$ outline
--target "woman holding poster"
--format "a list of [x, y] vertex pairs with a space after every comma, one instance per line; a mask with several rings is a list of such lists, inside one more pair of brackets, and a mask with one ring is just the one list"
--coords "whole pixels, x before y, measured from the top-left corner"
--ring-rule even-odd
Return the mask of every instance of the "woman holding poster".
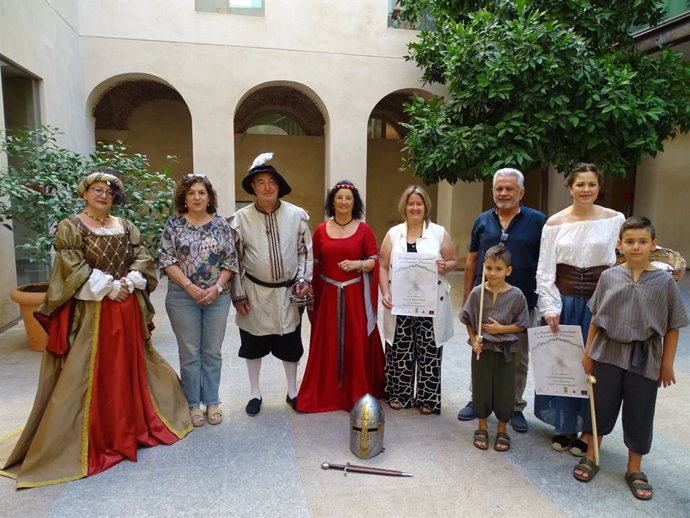
[[[450, 286], [444, 274], [454, 270], [456, 265], [454, 244], [447, 231], [441, 226], [430, 222], [431, 202], [426, 192], [418, 186], [409, 186], [403, 193], [399, 203], [399, 210], [404, 222], [391, 228], [385, 237], [380, 250], [380, 270], [379, 283], [384, 307], [385, 369], [385, 400], [393, 410], [417, 407], [422, 415], [439, 414], [441, 409], [441, 373], [442, 347], [453, 335], [452, 311], [449, 295]], [[403, 260], [407, 254], [434, 254], [438, 280], [435, 287], [436, 295], [435, 309], [426, 316], [394, 314], [393, 294], [405, 293], [414, 288], [410, 283], [398, 283], [392, 274], [396, 259]], [[423, 286], [429, 289], [433, 290], [434, 286]]]
[[[603, 176], [594, 164], [577, 164], [567, 177], [566, 183], [573, 201], [571, 205], [550, 217], [543, 229], [536, 277], [537, 281], [538, 307], [543, 318], [554, 334], [558, 333], [559, 325], [577, 325], [581, 327], [584, 341], [587, 334], [591, 317], [587, 304], [595, 288], [602, 271], [611, 266], [616, 260], [615, 248], [620, 227], [625, 218], [621, 213], [595, 204], [598, 196]], [[552, 438], [552, 448], [558, 451], [569, 450], [571, 454], [582, 457], [588, 446], [576, 436], [582, 429], [587, 409], [588, 399], [557, 396], [535, 395], [535, 416], [555, 428], [555, 434]]]

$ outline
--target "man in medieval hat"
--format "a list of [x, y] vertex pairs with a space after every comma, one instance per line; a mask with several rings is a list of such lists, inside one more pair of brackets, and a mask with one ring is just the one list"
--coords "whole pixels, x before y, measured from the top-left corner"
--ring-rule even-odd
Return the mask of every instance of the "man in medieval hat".
[[265, 153], [256, 158], [242, 182], [244, 190], [255, 197], [254, 203], [237, 211], [229, 220], [234, 236], [241, 274], [231, 277], [231, 293], [236, 312], [236, 323], [240, 330], [241, 344], [238, 355], [246, 360], [250, 384], [250, 399], [246, 407], [247, 415], [254, 416], [260, 412], [262, 399], [259, 381], [262, 358], [270, 353], [283, 361], [288, 386], [286, 402], [295, 409], [297, 396], [296, 376], [298, 362], [303, 353], [301, 337], [301, 312], [297, 304], [291, 302], [290, 295], [293, 285], [297, 284], [300, 296], [311, 290], [310, 284], [313, 266], [312, 246], [306, 210], [280, 199], [291, 192], [291, 188], [278, 170], [267, 162], [273, 157], [273, 153]]

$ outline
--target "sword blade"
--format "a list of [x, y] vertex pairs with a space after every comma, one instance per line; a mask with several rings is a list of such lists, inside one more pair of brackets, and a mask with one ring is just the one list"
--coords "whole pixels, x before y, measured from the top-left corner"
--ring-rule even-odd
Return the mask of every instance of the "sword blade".
[[348, 463], [344, 465], [328, 463], [325, 462], [321, 464], [322, 469], [326, 470], [331, 469], [344, 471], [345, 473], [350, 472], [389, 476], [406, 477], [412, 477], [413, 474], [397, 470], [388, 469], [365, 466], [355, 465]]

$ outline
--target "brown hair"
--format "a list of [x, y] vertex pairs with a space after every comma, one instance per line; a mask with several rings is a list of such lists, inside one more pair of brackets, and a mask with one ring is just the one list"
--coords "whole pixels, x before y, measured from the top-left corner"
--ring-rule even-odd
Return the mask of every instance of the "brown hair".
[[656, 234], [655, 227], [651, 221], [647, 217], [639, 216], [633, 216], [626, 219], [626, 221], [622, 225], [619, 232], [619, 239], [623, 239], [624, 232], [628, 230], [637, 229], [643, 229], [648, 231], [652, 239], [652, 240], [656, 239]]
[[507, 248], [501, 243], [500, 243], [489, 248], [486, 252], [484, 258], [484, 264], [489, 260], [494, 260], [503, 262], [507, 267], [511, 266], [511, 255]]
[[205, 175], [197, 173], [189, 173], [180, 179], [176, 186], [173, 199], [175, 210], [180, 214], [184, 214], [188, 212], [185, 200], [187, 194], [195, 183], [202, 183], [206, 189], [209, 197], [208, 204], [206, 210], [208, 214], [215, 214], [217, 211], [217, 195], [211, 183]]
[[592, 163], [578, 163], [573, 167], [569, 173], [566, 178], [566, 186], [571, 189], [578, 175], [589, 172], [593, 173], [597, 178], [599, 186], [601, 186], [603, 182], [604, 178], [602, 173], [598, 169], [596, 165]]

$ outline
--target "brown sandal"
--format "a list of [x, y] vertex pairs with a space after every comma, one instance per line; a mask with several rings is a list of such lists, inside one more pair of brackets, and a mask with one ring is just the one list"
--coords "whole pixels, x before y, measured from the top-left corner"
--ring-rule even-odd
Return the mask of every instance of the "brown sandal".
[[426, 405], [422, 405], [419, 410], [420, 414], [425, 415], [429, 415], [433, 414], [433, 413], [432, 409], [428, 406]]
[[399, 410], [402, 408], [402, 404], [400, 402], [396, 401], [392, 401], [388, 403], [391, 409], [395, 410]]

